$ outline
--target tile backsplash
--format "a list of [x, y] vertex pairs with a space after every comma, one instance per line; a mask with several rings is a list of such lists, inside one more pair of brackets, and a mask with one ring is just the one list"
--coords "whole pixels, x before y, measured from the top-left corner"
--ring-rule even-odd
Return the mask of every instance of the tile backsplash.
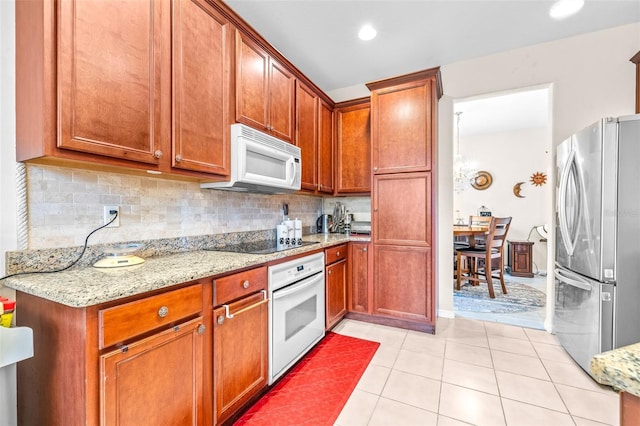
[[301, 219], [304, 227], [314, 226], [318, 214], [322, 209], [322, 198], [300, 195], [272, 195], [248, 194], [201, 189], [198, 183], [160, 178], [42, 165], [27, 164], [28, 249], [36, 249], [81, 246], [90, 232], [103, 224], [103, 205], [120, 205], [120, 227], [103, 229], [90, 236], [89, 245], [145, 240], [273, 229], [281, 220], [283, 202], [289, 205], [289, 217]]

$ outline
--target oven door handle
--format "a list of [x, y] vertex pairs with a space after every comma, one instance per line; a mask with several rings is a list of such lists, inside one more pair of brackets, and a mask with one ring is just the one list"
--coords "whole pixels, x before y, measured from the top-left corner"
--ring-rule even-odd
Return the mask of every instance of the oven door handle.
[[229, 305], [223, 305], [223, 306], [225, 310], [225, 317], [229, 319], [231, 319], [240, 314], [247, 311], [255, 308], [263, 304], [268, 303], [269, 299], [267, 297], [267, 293], [265, 290], [261, 290], [261, 291], [263, 295], [263, 300], [239, 310], [233, 314], [231, 314], [229, 309]]
[[284, 289], [278, 290], [272, 292], [272, 299], [275, 300], [282, 298], [311, 286], [317, 283], [320, 278], [321, 280], [322, 274], [319, 274], [311, 278], [307, 278], [307, 282], [303, 281], [289, 286]]

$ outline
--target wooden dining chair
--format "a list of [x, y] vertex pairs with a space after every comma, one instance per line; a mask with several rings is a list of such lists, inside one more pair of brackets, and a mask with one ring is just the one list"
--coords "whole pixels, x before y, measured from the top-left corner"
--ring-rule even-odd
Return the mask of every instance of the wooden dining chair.
[[[473, 216], [473, 215], [469, 217], [469, 226], [474, 227], [484, 227], [489, 228], [491, 222], [492, 216]], [[475, 236], [475, 247], [480, 247], [484, 248], [485, 242], [485, 236]]]
[[[512, 217], [507, 217], [503, 218], [491, 217], [489, 228], [485, 238], [485, 243], [484, 247], [469, 248], [456, 250], [457, 271], [456, 282], [456, 288], [460, 291], [460, 284], [463, 279], [477, 285], [481, 282], [486, 282], [488, 287], [489, 294], [491, 298], [495, 298], [492, 279], [499, 279], [503, 293], [507, 295], [507, 290], [504, 282], [503, 259], [503, 249], [506, 242], [506, 238]], [[492, 259], [498, 259], [498, 268], [493, 270], [492, 263]], [[466, 276], [463, 276], [464, 270], [461, 266], [466, 262], [467, 267]], [[479, 268], [479, 260], [484, 260], [484, 268]]]

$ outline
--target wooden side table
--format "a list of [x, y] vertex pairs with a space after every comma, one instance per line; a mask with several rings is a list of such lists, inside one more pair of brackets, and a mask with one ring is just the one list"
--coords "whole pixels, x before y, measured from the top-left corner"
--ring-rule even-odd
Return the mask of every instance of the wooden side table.
[[511, 271], [510, 273], [512, 276], [523, 277], [534, 277], [532, 270], [532, 247], [534, 243], [529, 241], [508, 241], [508, 265]]

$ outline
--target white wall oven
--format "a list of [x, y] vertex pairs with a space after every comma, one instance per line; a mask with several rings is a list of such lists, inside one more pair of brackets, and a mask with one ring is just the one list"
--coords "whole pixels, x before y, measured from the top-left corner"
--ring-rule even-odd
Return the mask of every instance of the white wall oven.
[[271, 301], [269, 308], [269, 382], [270, 386], [310, 349], [324, 337], [325, 313], [325, 294], [324, 253], [317, 253], [269, 267], [268, 276], [269, 297]]

